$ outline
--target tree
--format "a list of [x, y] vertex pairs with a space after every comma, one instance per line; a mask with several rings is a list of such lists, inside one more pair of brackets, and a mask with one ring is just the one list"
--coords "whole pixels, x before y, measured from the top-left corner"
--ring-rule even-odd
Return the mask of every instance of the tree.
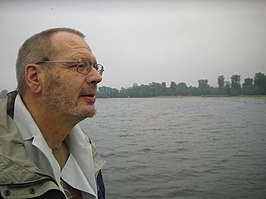
[[111, 87], [102, 86], [104, 87], [100, 87], [98, 90], [98, 96], [107, 97], [117, 97], [119, 96], [119, 92], [118, 89], [114, 88], [109, 88]]
[[167, 91], [166, 82], [162, 82], [161, 86], [162, 90], [162, 94], [164, 97], [167, 93]]
[[170, 95], [176, 96], [174, 95], [176, 95], [177, 87], [176, 83], [172, 81], [170, 84]]
[[224, 88], [225, 82], [225, 77], [223, 75], [219, 75], [221, 76], [218, 76], [218, 86], [219, 90], [222, 90]]
[[255, 93], [258, 94], [265, 95], [266, 93], [266, 76], [262, 73], [256, 73], [254, 79], [254, 83]]
[[208, 80], [206, 79], [201, 79], [203, 80], [198, 80], [198, 88], [201, 95], [204, 95], [209, 94], [209, 90], [210, 86], [208, 84]]
[[182, 82], [180, 83], [178, 83], [177, 86], [177, 95], [185, 96], [188, 95], [188, 88], [186, 84]]
[[152, 91], [152, 96], [162, 96], [162, 88], [160, 83], [153, 82], [150, 84], [149, 85]]
[[234, 95], [239, 95], [241, 92], [241, 86], [240, 82], [241, 78], [240, 75], [233, 75], [231, 78], [231, 84], [232, 92], [230, 92]]
[[230, 82], [229, 81], [225, 81], [225, 87], [226, 93], [227, 95], [231, 95], [230, 86]]
[[121, 97], [128, 97], [128, 90], [126, 88], [122, 87], [120, 90], [119, 95]]
[[242, 83], [243, 93], [244, 94], [248, 95], [253, 94], [253, 79], [251, 78], [246, 78], [244, 81], [243, 85]]

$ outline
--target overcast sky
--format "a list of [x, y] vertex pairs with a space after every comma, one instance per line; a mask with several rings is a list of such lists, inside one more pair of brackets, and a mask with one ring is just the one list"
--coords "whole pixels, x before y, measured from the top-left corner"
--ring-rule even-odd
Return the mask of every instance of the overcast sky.
[[198, 86], [198, 79], [208, 79], [210, 85], [217, 86], [217, 77], [223, 74], [228, 81], [234, 73], [241, 75], [242, 82], [247, 77], [253, 78], [256, 72], [266, 73], [266, 1], [250, 0], [237, 1], [231, 0], [160, 0], [134, 0], [130, 1], [106, 0], [91, 1], [87, 0], [66, 1], [58, 0], [35, 1], [23, 0], [0, 0], [0, 24], [1, 28], [0, 47], [1, 61], [0, 90], [5, 89], [11, 90], [16, 88], [15, 66], [17, 51], [26, 38], [37, 32], [53, 27], [70, 27], [78, 29], [86, 35], [86, 40], [91, 47], [98, 61], [105, 66], [105, 72], [101, 86], [106, 86], [118, 88], [131, 86], [135, 83], [146, 84], [153, 82], [166, 82], [168, 86], [172, 80], [177, 83], [184, 82], [189, 86]]

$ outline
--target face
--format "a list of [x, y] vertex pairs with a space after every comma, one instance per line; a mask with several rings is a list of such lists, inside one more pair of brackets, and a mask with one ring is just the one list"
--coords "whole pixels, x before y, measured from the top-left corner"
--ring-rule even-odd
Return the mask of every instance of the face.
[[[83, 119], [87, 117], [91, 117], [95, 115], [96, 110], [94, 105], [97, 85], [102, 79], [101, 77], [95, 69], [93, 69], [86, 75], [78, 73], [76, 67], [72, 67], [66, 66], [60, 63], [56, 63], [51, 65], [46, 71], [42, 89], [43, 99], [51, 108], [64, 114], [76, 117]], [[60, 32], [53, 35], [52, 40], [52, 45], [56, 47], [56, 52], [52, 60], [78, 60], [81, 58], [85, 58], [89, 60], [93, 63], [96, 63], [96, 60], [89, 47], [83, 38], [71, 33]]]

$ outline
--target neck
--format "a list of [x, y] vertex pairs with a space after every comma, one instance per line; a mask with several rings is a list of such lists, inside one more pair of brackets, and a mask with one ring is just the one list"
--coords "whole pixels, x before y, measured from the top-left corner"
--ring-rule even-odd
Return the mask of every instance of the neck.
[[52, 152], [54, 156], [58, 162], [60, 166], [61, 170], [62, 170], [67, 161], [68, 157], [69, 157], [69, 153], [67, 145], [63, 142], [61, 148], [57, 150], [53, 150]]
[[72, 129], [79, 121], [78, 119], [70, 116], [66, 116], [66, 115], [52, 108], [46, 104], [42, 102], [42, 103], [37, 102], [39, 101], [34, 100], [34, 102], [27, 98], [23, 100], [25, 104], [39, 128], [49, 147], [53, 150], [59, 150], [62, 146], [63, 142], [65, 139], [70, 133]]

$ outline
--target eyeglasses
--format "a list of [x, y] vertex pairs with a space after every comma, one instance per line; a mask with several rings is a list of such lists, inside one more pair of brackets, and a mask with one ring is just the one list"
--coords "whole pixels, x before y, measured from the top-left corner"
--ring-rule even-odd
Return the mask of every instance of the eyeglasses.
[[[34, 64], [41, 64], [56, 63], [60, 63], [66, 66], [71, 67], [76, 67], [78, 72], [82, 74], [86, 75], [93, 69], [91, 68], [95, 68], [101, 76], [102, 76], [104, 69], [103, 65], [99, 64], [94, 64], [89, 61], [90, 60], [84, 59], [79, 59], [78, 61], [72, 60], [63, 60], [51, 61], [47, 58], [45, 58], [44, 61], [41, 61]], [[48, 60], [45, 60], [46, 59]]]

